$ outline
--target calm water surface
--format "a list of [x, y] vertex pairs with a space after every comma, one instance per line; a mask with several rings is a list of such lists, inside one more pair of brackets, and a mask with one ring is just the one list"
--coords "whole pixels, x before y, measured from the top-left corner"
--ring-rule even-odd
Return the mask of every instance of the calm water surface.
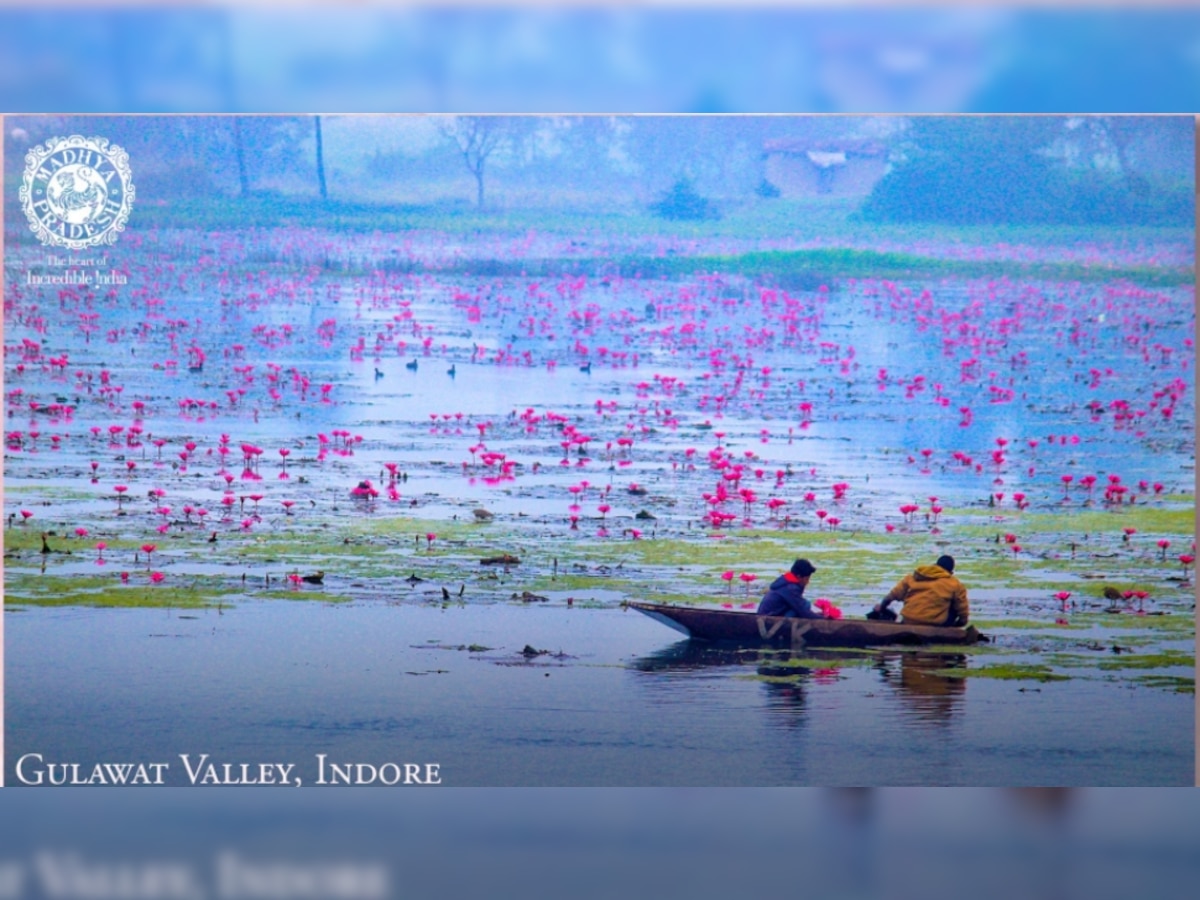
[[[707, 460], [716, 447], [756, 468], [757, 506], [730, 529], [783, 527], [763, 509], [769, 493], [781, 494], [798, 546], [822, 529], [815, 507], [837, 510], [840, 537], [813, 546], [878, 558], [895, 551], [885, 527], [910, 537], [913, 561], [952, 545], [972, 586], [973, 615], [1053, 620], [1052, 587], [1095, 599], [1101, 582], [1148, 587], [1156, 610], [1180, 614], [1190, 603], [1158, 538], [1182, 552], [1195, 538], [1172, 514], [1194, 506], [1194, 288], [948, 278], [903, 284], [855, 279], [787, 296], [737, 277], [589, 280], [386, 273], [395, 240], [286, 229], [224, 234], [169, 232], [122, 243], [112, 259], [130, 267], [129, 289], [111, 296], [20, 287], [42, 251], [13, 243], [6, 255], [5, 534], [30, 538], [6, 562], [6, 766], [33, 751], [54, 762], [162, 762], [207, 752], [220, 762], [292, 762], [311, 784], [318, 752], [346, 763], [437, 762], [448, 785], [1164, 785], [1193, 783], [1194, 698], [1116, 678], [1093, 666], [1062, 682], [943, 678], [930, 671], [979, 661], [895, 653], [840, 663], [703, 649], [615, 602], [661, 584], [717, 601], [719, 567], [705, 557], [707, 498], [720, 474]], [[235, 596], [282, 567], [335, 572], [351, 603], [246, 600], [223, 612], [87, 608], [126, 569], [145, 583], [137, 548], [149, 541], [168, 587], [204, 580], [208, 596]], [[606, 606], [508, 603], [512, 589], [544, 590], [547, 565], [581, 565], [596, 578], [643, 508], [655, 516], [646, 538], [695, 542], [690, 568], [630, 559], [618, 590], [583, 588]], [[1059, 480], [1089, 474], [1139, 488], [1139, 508], [1110, 507]], [[481, 578], [478, 556], [521, 541], [522, 581], [502, 584]], [[416, 234], [402, 255], [421, 260], [509, 252]], [[348, 490], [396, 463], [407, 476], [395, 498], [354, 506]], [[418, 570], [434, 584], [467, 585], [468, 605], [422, 604], [400, 580]], [[468, 540], [421, 549], [421, 532], [470, 524], [481, 506], [495, 519]], [[377, 524], [375, 552], [310, 558], [305, 545], [345, 547]], [[483, 439], [517, 467], [506, 479], [488, 478], [474, 459]], [[898, 506], [938, 497], [947, 518], [901, 523]], [[998, 533], [1020, 531], [1019, 586], [1004, 584], [1010, 564]], [[1036, 525], [1046, 513], [1081, 513], [1082, 533]], [[561, 446], [565, 421], [591, 437], [589, 457]], [[854, 572], [854, 592], [874, 597], [894, 581], [891, 564], [886, 585]], [[591, 486], [572, 530], [570, 488], [586, 478]], [[400, 543], [387, 531], [408, 516], [427, 524]], [[243, 443], [265, 449], [258, 472], [238, 459]], [[111, 566], [96, 567], [90, 547], [106, 540]], [[355, 436], [326, 456], [321, 437]], [[1011, 506], [1018, 490], [1029, 497], [1028, 521]], [[853, 484], [846, 502], [829, 499], [837, 481]], [[39, 553], [36, 532], [49, 532], [55, 552]], [[1118, 424], [1114, 402], [1143, 415]], [[187, 509], [213, 510], [202, 528]], [[345, 273], [319, 265], [332, 251]], [[612, 509], [599, 521], [601, 487]], [[188, 368], [193, 346], [208, 362]], [[1193, 257], [1190, 234], [1175, 253]]]
[[[684, 640], [633, 611], [555, 606], [327, 605], [253, 601], [225, 611], [25, 609], [7, 615], [7, 784], [15, 783], [13, 765], [22, 754], [38, 752], [49, 762], [171, 762], [171, 783], [187, 783], [178, 753], [209, 753], [218, 762], [292, 762], [307, 784], [317, 778], [317, 753], [339, 762], [437, 762], [447, 785], [1183, 785], [1193, 783], [1193, 697], [1078, 678], [1063, 682], [944, 679], [928, 669], [972, 664], [970, 658], [891, 652], [852, 666], [822, 662], [784, 683], [767, 679], [796, 672], [783, 655], [727, 650]], [[521, 652], [526, 645], [551, 653], [527, 659]]]

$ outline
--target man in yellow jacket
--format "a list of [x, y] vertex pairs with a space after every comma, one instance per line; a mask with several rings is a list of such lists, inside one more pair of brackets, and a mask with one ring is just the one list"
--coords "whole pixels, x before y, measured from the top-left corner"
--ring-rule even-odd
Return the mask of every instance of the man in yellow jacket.
[[966, 588], [953, 574], [955, 562], [952, 556], [943, 555], [932, 565], [921, 566], [904, 578], [891, 590], [877, 607], [877, 611], [885, 611], [892, 602], [903, 603], [902, 622], [906, 624], [965, 626], [969, 618], [969, 606]]

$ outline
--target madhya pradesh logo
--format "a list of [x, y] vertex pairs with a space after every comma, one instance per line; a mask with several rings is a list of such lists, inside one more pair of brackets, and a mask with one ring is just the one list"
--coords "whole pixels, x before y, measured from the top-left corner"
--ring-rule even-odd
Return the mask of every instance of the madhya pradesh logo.
[[54, 138], [30, 151], [26, 156], [26, 166], [19, 196], [31, 228], [43, 244], [78, 250], [97, 245], [114, 243], [127, 222], [135, 195], [127, 152], [103, 138], [75, 136]]

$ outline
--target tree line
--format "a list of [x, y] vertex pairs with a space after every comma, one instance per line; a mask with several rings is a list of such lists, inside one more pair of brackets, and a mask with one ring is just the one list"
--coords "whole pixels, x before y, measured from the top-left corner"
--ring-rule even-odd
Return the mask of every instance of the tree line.
[[[867, 135], [889, 147], [889, 171], [858, 210], [863, 219], [880, 222], [1189, 224], [1194, 220], [1193, 129], [1191, 118], [1092, 116], [880, 117], [570, 116], [431, 116], [423, 145], [400, 149], [378, 137], [350, 140], [344, 136], [347, 117], [299, 116], [163, 116], [96, 119], [75, 117], [10, 118], [6, 175], [19, 181], [23, 148], [55, 134], [101, 132], [136, 159], [140, 194], [174, 199], [241, 198], [264, 194], [368, 202], [376, 185], [388, 185], [393, 197], [417, 186], [453, 197], [455, 181], [468, 180], [471, 204], [481, 209], [492, 205], [499, 189], [545, 197], [547, 204], [568, 206], [580, 199], [632, 202], [651, 214], [678, 219], [716, 218], [731, 204], [772, 203], [780, 191], [766, 179], [766, 142], [783, 137], [812, 142]], [[376, 129], [412, 127], [414, 119], [374, 119]]]

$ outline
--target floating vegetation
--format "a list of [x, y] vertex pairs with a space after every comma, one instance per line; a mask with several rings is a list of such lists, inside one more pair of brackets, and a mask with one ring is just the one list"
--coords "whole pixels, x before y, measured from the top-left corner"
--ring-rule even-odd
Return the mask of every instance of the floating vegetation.
[[[369, 667], [421, 676], [446, 672], [402, 662], [409, 621], [453, 622], [456, 630], [419, 648], [473, 654], [503, 667], [565, 665], [559, 635], [584, 632], [608, 653], [597, 666], [626, 664], [635, 624], [612, 609], [631, 599], [750, 611], [797, 556], [817, 566], [807, 596], [827, 598], [856, 620], [912, 569], [950, 552], [971, 597], [972, 622], [996, 644], [803, 654], [673, 650], [631, 664], [655, 671], [730, 664], [769, 684], [894, 685], [896, 675], [1077, 682], [1071, 690], [1120, 696], [1112, 686], [1194, 692], [1194, 517], [1195, 353], [1194, 228], [893, 225], [855, 220], [851, 198], [761, 198], [721, 206], [722, 218], [666, 224], [643, 209], [470, 208], [449, 200], [425, 206], [358, 203], [258, 195], [146, 206], [111, 258], [128, 279], [107, 292], [28, 282], [23, 273], [55, 270], [30, 234], [10, 236], [5, 323], [5, 592], [18, 629], [62, 627], [108, 613], [39, 614], [35, 607], [254, 608], [241, 633], [285, 654], [287, 627], [316, 620], [308, 647], [355, 660], [358, 643], [322, 621], [370, 622], [384, 646]], [[146, 630], [94, 651], [133, 659]], [[457, 679], [422, 679], [418, 689], [432, 695]], [[67, 646], [49, 638], [29, 649], [52, 655]], [[175, 626], [204, 632], [209, 612]], [[922, 677], [949, 696], [964, 686]], [[489, 616], [512, 631], [472, 629]]]
[[1195, 694], [1195, 681], [1194, 677], [1160, 675], [1147, 675], [1138, 677], [1133, 680], [1146, 687], [1168, 689], [1178, 693]]
[[970, 668], [957, 668], [930, 670], [931, 674], [949, 678], [974, 678], [979, 677], [1006, 680], [1032, 680], [1043, 682], [1071, 680], [1069, 676], [1053, 672], [1048, 666], [1035, 664], [1004, 664], [1002, 665], [986, 665]]
[[184, 584], [150, 584], [146, 572], [131, 573], [129, 583], [124, 583], [115, 575], [106, 577], [94, 576], [89, 577], [35, 576], [6, 573], [5, 607], [26, 606], [49, 607], [76, 606], [114, 608], [203, 608], [230, 607], [233, 600], [246, 600], [246, 593], [233, 590], [224, 579], [208, 578], [191, 578]]
[[1181, 651], [1164, 650], [1159, 652], [1149, 653], [1126, 653], [1099, 662], [1098, 668], [1106, 671], [1128, 669], [1151, 669], [1180, 667], [1195, 668], [1194, 654]]
[[763, 664], [773, 670], [793, 668], [806, 669], [836, 668], [846, 666], [869, 666], [877, 664], [878, 660], [875, 656], [866, 654], [859, 656], [854, 656], [847, 650], [843, 656], [842, 651], [838, 651], [836, 656], [826, 657], [795, 657], [779, 660], [772, 660]]
[[927, 644], [915, 646], [888, 646], [886, 653], [893, 653], [919, 655], [927, 654], [931, 655], [948, 654], [968, 656], [998, 656], [1011, 654], [1018, 651], [986, 643], [978, 643], [967, 645], [949, 645]]
[[409, 646], [414, 649], [425, 650], [427, 649], [436, 650], [477, 653], [481, 653], [490, 651], [495, 648], [473, 643], [453, 645], [436, 642], [428, 642], [424, 644], [414, 644]]

